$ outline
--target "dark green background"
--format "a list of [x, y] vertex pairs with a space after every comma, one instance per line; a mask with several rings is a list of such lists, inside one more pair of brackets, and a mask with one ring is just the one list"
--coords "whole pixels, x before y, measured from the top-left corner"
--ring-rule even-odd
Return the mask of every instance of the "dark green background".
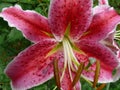
[[[31, 42], [25, 39], [22, 35], [20, 31], [16, 30], [16, 28], [12, 28], [8, 26], [7, 22], [3, 21], [2, 17], [1, 19], [0, 17], [0, 90], [11, 90], [9, 82], [10, 82], [9, 78], [4, 74], [4, 70], [7, 64], [21, 51], [27, 47], [32, 44]], [[28, 9], [30, 10], [34, 10], [40, 13], [45, 16], [47, 16], [49, 4], [49, 0], [0, 0], [0, 13], [2, 10], [2, 8], [10, 6], [17, 4], [21, 5], [24, 10]], [[29, 90], [53, 90], [54, 86], [55, 88], [55, 83], [54, 79], [52, 79], [42, 85], [35, 87]], [[107, 85], [104, 89], [105, 90], [120, 90], [120, 80], [114, 83], [108, 84]], [[114, 7], [118, 12], [119, 14], [120, 12], [120, 0], [109, 0], [110, 5]], [[94, 90], [88, 83], [81, 79], [82, 89], [83, 90]], [[97, 3], [97, 0], [94, 0], [94, 7]]]

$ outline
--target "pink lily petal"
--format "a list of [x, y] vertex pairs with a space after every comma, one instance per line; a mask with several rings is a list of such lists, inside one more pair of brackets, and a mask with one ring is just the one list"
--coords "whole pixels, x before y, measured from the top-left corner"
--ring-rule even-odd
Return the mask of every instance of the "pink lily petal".
[[73, 10], [71, 14], [72, 14], [71, 17], [71, 27], [70, 36], [74, 39], [79, 39], [79, 38], [83, 32], [85, 32], [89, 26], [91, 22], [92, 16], [92, 9], [91, 11], [92, 4], [92, 0], [83, 0], [85, 1], [81, 0], [75, 0], [76, 2], [75, 1], [75, 6], [72, 7]]
[[48, 52], [52, 50], [56, 44], [57, 43], [53, 40], [43, 40], [45, 41], [40, 41], [40, 42], [31, 46], [23, 51], [16, 57], [14, 59], [7, 67], [5, 71], [5, 72], [8, 76], [9, 77], [10, 77], [12, 81], [11, 83], [13, 90], [25, 90], [30, 88], [36, 86], [45, 82], [53, 77], [53, 60], [55, 56], [56, 55], [47, 57], [45, 56], [49, 53]]
[[[67, 68], [64, 75], [64, 76], [62, 80], [61, 85], [62, 90], [74, 90], [75, 87], [75, 90], [81, 90], [81, 85], [79, 81], [77, 83], [73, 88], [72, 86], [72, 82], [70, 76], [70, 74]], [[75, 74], [76, 73], [72, 72], [72, 78], [74, 79]], [[62, 70], [64, 68], [62, 67], [59, 69]], [[63, 72], [61, 71], [60, 75], [63, 75], [61, 73]]]
[[114, 81], [114, 82], [120, 79], [120, 49], [117, 54], [118, 56], [118, 60], [119, 64], [117, 68], [116, 67], [116, 72], [114, 76], [113, 75]]
[[[113, 82], [114, 81], [112, 73], [113, 70], [105, 67], [104, 64], [101, 63], [100, 73], [98, 82], [100, 83], [104, 83]], [[94, 73], [96, 66], [96, 65], [94, 62], [88, 69], [83, 71], [82, 74], [83, 77], [91, 81], [95, 80], [94, 79], [95, 71]], [[79, 62], [85, 62], [86, 67], [87, 66], [89, 62], [89, 58], [92, 56], [86, 56], [79, 53], [75, 52], [77, 58]]]
[[15, 27], [23, 33], [25, 37], [33, 42], [36, 42], [34, 43], [38, 42], [43, 39], [47, 39], [51, 37], [46, 34], [47, 33], [51, 34], [50, 29], [48, 25], [48, 22], [46, 18], [39, 14], [34, 11], [28, 11], [30, 10], [23, 11], [20, 6], [16, 5], [17, 6], [13, 7], [12, 6], [8, 8], [3, 9], [3, 10], [0, 14], [0, 16], [4, 18], [4, 20], [8, 21], [9, 26], [14, 27]]
[[101, 43], [108, 47], [116, 54], [118, 54], [116, 53], [120, 50], [119, 49], [116, 42], [115, 42], [114, 38], [115, 32], [111, 33], [106, 37], [106, 38], [101, 41]]
[[110, 49], [103, 45], [97, 42], [90, 41], [84, 40], [83, 41], [77, 42], [76, 45], [77, 45], [79, 49], [83, 50], [88, 56], [91, 56], [98, 59], [99, 60], [100, 60], [104, 67], [105, 68], [112, 70], [117, 67], [118, 63], [117, 59], [115, 55]]
[[[77, 53], [79, 52], [74, 51], [76, 57], [79, 62], [88, 62], [88, 60], [89, 56], [81, 54]], [[84, 63], [87, 64], [89, 63]]]
[[109, 8], [105, 7], [107, 8], [104, 7], [103, 9], [99, 7], [97, 8], [100, 8], [96, 10], [100, 10], [99, 9], [101, 10], [99, 12], [95, 12], [92, 22], [87, 32], [86, 31], [87, 34], [82, 37], [82, 38], [90, 40], [99, 41], [102, 39], [106, 38], [106, 37], [109, 33], [114, 32], [118, 23], [120, 23], [120, 15], [118, 15], [116, 11], [112, 8]]
[[107, 5], [97, 5], [99, 6], [95, 6], [93, 9], [93, 15], [104, 12], [108, 10], [113, 9], [113, 8]]
[[98, 0], [100, 5], [108, 5], [108, 0]]
[[49, 18], [49, 23], [52, 29], [51, 29], [53, 33], [57, 40], [62, 40], [63, 37], [65, 32], [68, 25], [71, 24], [71, 28], [70, 33], [71, 37], [75, 39], [77, 38], [78, 39], [83, 32], [88, 28], [91, 21], [92, 15], [91, 11], [93, 10], [91, 10], [92, 4], [92, 0], [83, 0], [85, 1], [81, 0], [52, 0], [51, 3], [49, 13], [49, 15], [48, 20]]
[[[72, 86], [72, 82], [70, 78], [70, 75], [68, 69], [67, 71], [66, 69], [65, 74], [61, 83], [61, 86], [62, 90], [74, 90], [75, 87], [75, 90], [81, 90], [81, 85], [79, 80], [76, 85], [73, 87]], [[75, 76], [75, 73], [72, 72], [72, 75]], [[74, 77], [73, 78], [74, 80]]]
[[115, 69], [117, 70], [115, 75], [113, 76], [113, 80], [114, 82], [120, 79], [120, 63], [119, 61], [119, 66]]
[[[103, 64], [101, 64], [100, 67], [100, 72], [98, 82], [100, 83], [104, 83], [113, 82], [114, 80], [113, 81], [113, 76], [112, 73], [114, 71], [108, 68], [105, 68]], [[90, 66], [88, 70], [84, 70], [82, 74], [83, 74], [84, 77], [91, 81], [94, 81], [94, 78], [95, 72], [94, 72], [96, 68], [96, 65], [95, 64], [91, 66], [91, 68]]]
[[[72, 86], [72, 82], [70, 78], [70, 74], [68, 70], [68, 67], [65, 71], [64, 77], [63, 78], [61, 82], [61, 86], [62, 90], [74, 90], [74, 89]], [[62, 50], [61, 52], [59, 51], [60, 52], [56, 54], [56, 59], [60, 60], [59, 61], [59, 69], [60, 79], [61, 77], [63, 72], [64, 64], [64, 55]], [[75, 90], [81, 90], [81, 85], [79, 81], [78, 81], [74, 87], [77, 88]], [[71, 72], [72, 76], [73, 80], [76, 73], [75, 72]]]

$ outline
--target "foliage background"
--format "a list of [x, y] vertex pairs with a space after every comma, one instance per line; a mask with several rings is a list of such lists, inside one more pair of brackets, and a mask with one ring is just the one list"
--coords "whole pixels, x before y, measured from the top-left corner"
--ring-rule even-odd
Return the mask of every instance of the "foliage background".
[[[31, 45], [31, 42], [25, 39], [21, 33], [20, 31], [16, 30], [16, 28], [12, 28], [8, 26], [7, 22], [5, 22], [1, 17], [0, 19], [0, 90], [11, 90], [10, 85], [10, 79], [4, 74], [4, 70], [8, 63], [21, 51], [30, 45]], [[4, 7], [12, 6], [13, 5], [17, 4], [21, 5], [24, 10], [30, 9], [28, 10], [33, 10], [38, 11], [36, 12], [43, 14], [41, 15], [47, 16], [49, 4], [50, 0], [0, 0], [0, 13]], [[42, 85], [35, 87], [29, 90], [53, 90], [53, 89], [55, 86], [55, 81], [56, 80], [52, 79]], [[116, 82], [115, 83], [107, 84], [104, 90], [120, 90], [120, 80]], [[120, 0], [109, 0], [110, 5], [113, 6], [120, 14]], [[94, 90], [92, 87], [83, 80], [81, 79], [82, 86], [82, 90]], [[94, 0], [94, 7], [97, 4], [97, 0]]]

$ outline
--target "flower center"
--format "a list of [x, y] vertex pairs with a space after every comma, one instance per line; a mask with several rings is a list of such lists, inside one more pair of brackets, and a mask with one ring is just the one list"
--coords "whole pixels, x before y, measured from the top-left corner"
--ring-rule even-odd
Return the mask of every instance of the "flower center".
[[62, 44], [63, 44], [64, 56], [64, 67], [61, 79], [61, 81], [63, 77], [65, 72], [66, 68], [68, 68], [71, 80], [73, 81], [72, 75], [72, 71], [76, 71], [78, 69], [79, 63], [77, 59], [78, 58], [76, 58], [74, 53], [70, 42], [68, 38], [64, 38]]

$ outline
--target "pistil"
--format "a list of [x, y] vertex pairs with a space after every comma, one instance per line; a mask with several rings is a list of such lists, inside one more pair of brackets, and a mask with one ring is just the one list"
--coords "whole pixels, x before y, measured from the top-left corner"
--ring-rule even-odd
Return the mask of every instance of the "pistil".
[[73, 50], [71, 45], [68, 39], [69, 38], [64, 38], [62, 43], [63, 43], [64, 57], [64, 65], [63, 72], [61, 77], [61, 81], [62, 80], [66, 69], [68, 68], [70, 77], [71, 78], [71, 82], [72, 80], [73, 82], [72, 71], [76, 71], [77, 70], [79, 65], [80, 65], [73, 52]]

